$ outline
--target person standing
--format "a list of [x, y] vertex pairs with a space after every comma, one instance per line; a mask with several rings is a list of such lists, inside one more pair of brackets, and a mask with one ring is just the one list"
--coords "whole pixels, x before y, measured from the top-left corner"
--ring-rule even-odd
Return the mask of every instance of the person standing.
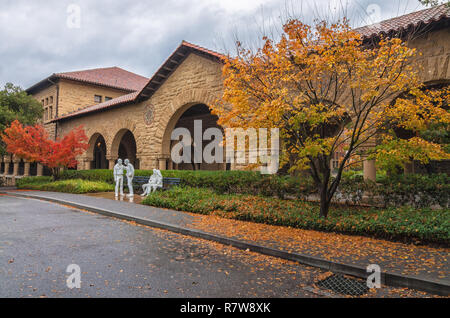
[[135, 171], [134, 167], [127, 158], [125, 161], [125, 168], [127, 172], [126, 174], [128, 183], [129, 193], [128, 197], [133, 197], [134, 195], [133, 186], [132, 182], [134, 177]]
[[119, 188], [120, 190], [120, 195], [123, 196], [124, 196], [123, 189], [123, 179], [124, 167], [122, 163], [122, 159], [118, 159], [117, 163], [114, 167], [114, 179], [116, 184], [115, 189], [115, 197], [118, 197], [119, 195]]

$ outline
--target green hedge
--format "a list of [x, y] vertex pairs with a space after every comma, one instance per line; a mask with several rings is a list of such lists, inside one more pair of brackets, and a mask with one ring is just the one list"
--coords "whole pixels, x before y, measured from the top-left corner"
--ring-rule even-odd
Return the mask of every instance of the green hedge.
[[163, 192], [156, 192], [147, 197], [143, 203], [148, 205], [208, 215], [213, 213], [230, 218], [267, 224], [287, 226], [304, 229], [328, 231], [406, 241], [413, 241], [430, 242], [446, 244], [450, 243], [450, 227], [449, 210], [416, 209], [407, 207], [382, 209], [369, 209], [345, 207], [332, 207], [329, 217], [325, 219], [319, 218], [319, 205], [295, 200], [282, 200], [277, 198], [246, 195], [221, 195], [210, 189], [183, 187], [179, 187]]
[[93, 181], [77, 179], [54, 181], [52, 181], [51, 177], [32, 177], [28, 178], [17, 179], [17, 187], [20, 189], [25, 189], [45, 191], [59, 192], [81, 194], [86, 193], [107, 192], [114, 191], [114, 185], [105, 182], [99, 181]]
[[[301, 178], [286, 176], [266, 175], [262, 175], [258, 172], [242, 171], [162, 171], [163, 177], [176, 178], [180, 178], [182, 186], [210, 188], [220, 193], [227, 194], [244, 193], [249, 194], [271, 196], [276, 196], [283, 198], [287, 195], [292, 195], [300, 198], [314, 192], [311, 180], [306, 177]], [[63, 172], [61, 176], [62, 180], [79, 179], [95, 181], [101, 181], [109, 183], [114, 183], [113, 173], [112, 170], [102, 170], [74, 171], [67, 170]], [[154, 171], [136, 170], [135, 176], [151, 176]]]
[[340, 194], [342, 198], [353, 204], [357, 204], [361, 202], [363, 194], [370, 193], [374, 202], [376, 198], [380, 198], [385, 207], [392, 206], [400, 206], [409, 205], [416, 208], [420, 208], [429, 207], [435, 205], [446, 208], [450, 206], [450, 177], [446, 174], [423, 175], [415, 174], [377, 177], [377, 183], [369, 182], [365, 182], [362, 176], [354, 174], [349, 174], [344, 177], [339, 187]]

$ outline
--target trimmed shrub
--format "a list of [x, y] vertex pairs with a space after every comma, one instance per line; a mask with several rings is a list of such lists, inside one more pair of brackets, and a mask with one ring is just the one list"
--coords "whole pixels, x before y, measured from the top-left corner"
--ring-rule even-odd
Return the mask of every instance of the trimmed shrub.
[[[258, 195], [273, 196], [277, 196], [283, 198], [288, 195], [294, 196], [300, 198], [304, 197], [314, 192], [311, 180], [307, 177], [297, 177], [270, 175], [262, 175], [258, 172], [242, 171], [162, 171], [163, 177], [174, 178], [181, 178], [181, 185], [186, 186], [202, 188], [209, 188], [219, 193], [228, 194], [242, 193]], [[80, 179], [94, 181], [101, 181], [113, 184], [114, 179], [112, 170], [102, 170], [72, 171], [64, 171], [61, 175], [61, 180]], [[135, 176], [151, 176], [154, 171], [136, 170]]]
[[52, 181], [51, 177], [40, 177], [38, 178], [22, 178], [17, 184], [18, 189], [27, 189], [45, 191], [61, 192], [68, 193], [81, 194], [85, 193], [106, 192], [114, 191], [114, 185], [100, 181], [93, 181], [77, 179], [68, 180]]
[[364, 181], [362, 176], [353, 174], [344, 176], [339, 187], [339, 191], [337, 198], [344, 199], [347, 203], [356, 204], [360, 204], [364, 194], [369, 195], [371, 203], [380, 202], [386, 207], [391, 206], [395, 207], [408, 205], [417, 208], [430, 207], [434, 205], [438, 205], [443, 208], [449, 207], [450, 199], [450, 177], [446, 174], [424, 175], [414, 174], [390, 176], [384, 176], [377, 179], [377, 183], [368, 181]]
[[[399, 206], [408, 205], [419, 208], [437, 205], [448, 208], [450, 201], [450, 179], [447, 174], [425, 175], [407, 175], [391, 176], [381, 175], [377, 177], [377, 183], [365, 182], [361, 173], [352, 171], [344, 174], [335, 198], [356, 206], [361, 204], [364, 195], [369, 195], [369, 203], [381, 203], [385, 206]], [[244, 171], [162, 171], [164, 177], [181, 178], [181, 185], [199, 188], [209, 188], [220, 194], [245, 194], [269, 196], [276, 196], [283, 199], [288, 196], [304, 199], [310, 194], [317, 193], [311, 177], [305, 176], [298, 177], [271, 175], [262, 175], [258, 172]], [[114, 185], [113, 171], [109, 170], [69, 171], [62, 172], [61, 180], [77, 179], [106, 182]], [[136, 170], [136, 176], [151, 176], [153, 171]]]
[[203, 214], [213, 214], [229, 218], [260, 223], [293, 227], [297, 228], [360, 235], [411, 242], [429, 242], [446, 244], [450, 243], [450, 221], [448, 217], [449, 209], [434, 211], [430, 209], [416, 209], [408, 207], [382, 209], [370, 208], [332, 207], [328, 219], [319, 218], [319, 208], [317, 204], [293, 200], [282, 200], [277, 198], [248, 195], [227, 195], [219, 194], [210, 189], [179, 187], [167, 191], [153, 193], [144, 200], [142, 204]]

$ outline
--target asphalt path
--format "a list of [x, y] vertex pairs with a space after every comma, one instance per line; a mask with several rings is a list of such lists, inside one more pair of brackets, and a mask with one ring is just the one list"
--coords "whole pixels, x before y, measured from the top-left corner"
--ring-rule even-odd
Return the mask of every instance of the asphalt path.
[[[225, 246], [219, 244], [138, 225], [60, 205], [37, 200], [0, 195], [0, 297], [226, 297], [324, 297], [320, 293], [310, 292], [308, 287], [323, 272], [317, 269]], [[67, 279], [77, 272], [72, 268], [67, 271], [72, 263], [80, 268], [81, 288], [68, 288]], [[74, 286], [77, 280], [72, 278], [70, 286]]]

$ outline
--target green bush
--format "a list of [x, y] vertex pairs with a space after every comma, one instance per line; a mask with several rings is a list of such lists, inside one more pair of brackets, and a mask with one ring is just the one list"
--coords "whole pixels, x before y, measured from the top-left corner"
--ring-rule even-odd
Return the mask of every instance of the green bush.
[[423, 208], [435, 205], [445, 208], [449, 207], [450, 199], [450, 179], [447, 174], [424, 175], [414, 174], [404, 175], [384, 176], [377, 178], [377, 183], [369, 181], [364, 181], [362, 175], [350, 174], [346, 174], [343, 178], [339, 186], [338, 198], [343, 199], [347, 202], [353, 204], [360, 204], [364, 194], [370, 194], [371, 204], [380, 200], [385, 207], [391, 206], [395, 207], [408, 205], [417, 208]]
[[[386, 206], [398, 206], [409, 205], [417, 208], [428, 207], [436, 204], [448, 208], [450, 200], [450, 181], [447, 174], [429, 175], [411, 175], [389, 176], [383, 173], [377, 177], [377, 183], [363, 181], [363, 174], [357, 170], [344, 173], [336, 198], [343, 200], [349, 204], [357, 205], [361, 203], [364, 195], [370, 194], [371, 204], [380, 201]], [[304, 198], [311, 194], [316, 193], [316, 189], [310, 177], [302, 176], [298, 177], [271, 175], [262, 175], [258, 172], [242, 171], [161, 171], [164, 177], [180, 178], [183, 186], [202, 188], [209, 188], [220, 194], [245, 194], [269, 196], [276, 196], [284, 199], [287, 195], [299, 198]], [[69, 171], [62, 172], [61, 179], [65, 180], [76, 179], [105, 182], [110, 184], [114, 183], [112, 170]], [[136, 170], [136, 176], [151, 176], [153, 171]]]
[[69, 180], [52, 181], [51, 177], [38, 177], [36, 178], [25, 178], [18, 180], [17, 187], [20, 189], [28, 189], [33, 190], [48, 191], [70, 193], [81, 194], [85, 193], [106, 192], [114, 191], [114, 185], [100, 181], [93, 181], [77, 179]]
[[450, 199], [450, 177], [446, 174], [425, 175], [413, 174], [406, 175], [401, 175], [383, 178], [379, 181], [380, 185], [376, 187], [376, 194], [382, 197], [386, 206], [395, 206], [410, 205], [417, 208], [428, 207], [435, 205], [439, 205], [442, 207], [449, 207]]
[[[287, 195], [302, 197], [314, 192], [311, 180], [307, 177], [297, 177], [270, 175], [262, 175], [258, 172], [242, 171], [162, 171], [163, 177], [174, 178], [180, 178], [182, 186], [209, 188], [221, 193], [242, 193], [258, 195], [275, 196], [283, 198]], [[113, 184], [114, 180], [112, 170], [101, 170], [73, 171], [68, 171], [62, 172], [61, 179], [65, 180], [76, 179], [80, 179], [94, 181], [101, 181]], [[135, 176], [151, 176], [154, 171], [136, 170]]]
[[248, 195], [229, 195], [219, 194], [212, 190], [208, 189], [184, 187], [179, 187], [163, 192], [156, 192], [147, 197], [143, 203], [147, 205], [204, 214], [215, 214], [234, 219], [313, 230], [328, 231], [406, 241], [416, 241], [440, 243], [446, 244], [450, 243], [450, 221], [448, 217], [449, 209], [434, 211], [430, 209], [415, 209], [408, 207], [382, 209], [370, 208], [332, 207], [328, 219], [319, 218], [319, 208], [317, 204], [293, 200], [282, 200], [277, 198]]

